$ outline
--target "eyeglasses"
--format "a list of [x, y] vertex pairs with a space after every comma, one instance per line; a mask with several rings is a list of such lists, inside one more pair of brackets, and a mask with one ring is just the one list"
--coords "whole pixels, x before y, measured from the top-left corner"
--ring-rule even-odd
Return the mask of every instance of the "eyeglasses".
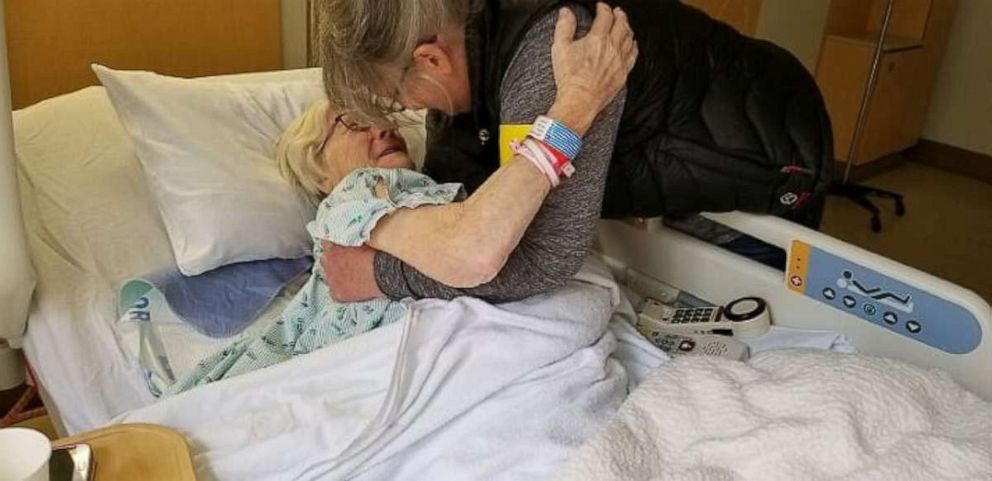
[[353, 119], [346, 114], [339, 114], [334, 120], [334, 124], [340, 124], [350, 131], [355, 132], [367, 132], [371, 130], [371, 125], [361, 123]]
[[[371, 125], [363, 124], [351, 118], [346, 114], [339, 114], [334, 119], [332, 126], [340, 124], [350, 131], [358, 133], [369, 132], [372, 127]], [[323, 151], [334, 132], [334, 128], [329, 128], [325, 136], [317, 147], [316, 150], [317, 155], [320, 155]]]

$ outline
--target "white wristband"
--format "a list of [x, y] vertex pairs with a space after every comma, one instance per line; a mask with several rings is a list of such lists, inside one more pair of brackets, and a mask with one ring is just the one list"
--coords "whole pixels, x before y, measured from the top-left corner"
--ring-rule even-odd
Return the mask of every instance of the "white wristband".
[[545, 143], [565, 155], [571, 161], [576, 159], [583, 144], [582, 137], [562, 123], [543, 115], [536, 118], [529, 135], [540, 141]]
[[514, 153], [528, 159], [538, 170], [544, 174], [553, 188], [559, 184], [559, 178], [553, 168], [552, 161], [533, 139], [526, 139], [523, 143], [515, 142], [512, 145]]

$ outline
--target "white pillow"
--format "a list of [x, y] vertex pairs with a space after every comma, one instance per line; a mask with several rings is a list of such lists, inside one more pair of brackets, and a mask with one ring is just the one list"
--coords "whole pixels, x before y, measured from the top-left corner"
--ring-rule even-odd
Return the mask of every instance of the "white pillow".
[[249, 76], [184, 79], [137, 71], [117, 71], [94, 64], [93, 69], [106, 89], [121, 122], [130, 135], [163, 219], [179, 269], [183, 274], [194, 275], [231, 263], [272, 258], [296, 258], [310, 253], [312, 243], [305, 227], [314, 212], [280, 176], [274, 161], [275, 140], [286, 127], [312, 103], [324, 97], [319, 68], [276, 74], [259, 74], [257, 83]]

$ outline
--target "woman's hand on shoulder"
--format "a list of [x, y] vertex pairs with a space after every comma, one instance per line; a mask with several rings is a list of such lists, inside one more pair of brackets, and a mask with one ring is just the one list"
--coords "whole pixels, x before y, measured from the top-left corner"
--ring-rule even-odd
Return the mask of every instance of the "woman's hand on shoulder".
[[552, 60], [557, 90], [556, 105], [587, 109], [594, 108], [593, 117], [608, 105], [625, 85], [627, 78], [637, 59], [638, 49], [626, 13], [619, 8], [613, 9], [603, 3], [598, 3], [595, 18], [587, 35], [575, 40], [577, 21], [575, 14], [568, 8], [561, 9], [557, 22], [552, 50]]

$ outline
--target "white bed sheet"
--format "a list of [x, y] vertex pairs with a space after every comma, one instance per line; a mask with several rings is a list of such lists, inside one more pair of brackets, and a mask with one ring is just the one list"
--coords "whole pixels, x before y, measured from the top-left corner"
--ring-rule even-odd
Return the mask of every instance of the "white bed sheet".
[[[236, 480], [331, 479], [380, 480], [547, 480], [570, 455], [615, 412], [627, 394], [627, 372], [612, 356], [618, 340], [605, 329], [621, 300], [606, 266], [591, 259], [577, 278], [555, 292], [496, 307], [474, 299], [418, 301], [400, 322], [272, 367], [197, 388], [124, 415], [118, 421], [164, 423], [183, 433], [190, 442], [198, 479]], [[657, 351], [637, 358], [658, 364], [663, 360]]]

